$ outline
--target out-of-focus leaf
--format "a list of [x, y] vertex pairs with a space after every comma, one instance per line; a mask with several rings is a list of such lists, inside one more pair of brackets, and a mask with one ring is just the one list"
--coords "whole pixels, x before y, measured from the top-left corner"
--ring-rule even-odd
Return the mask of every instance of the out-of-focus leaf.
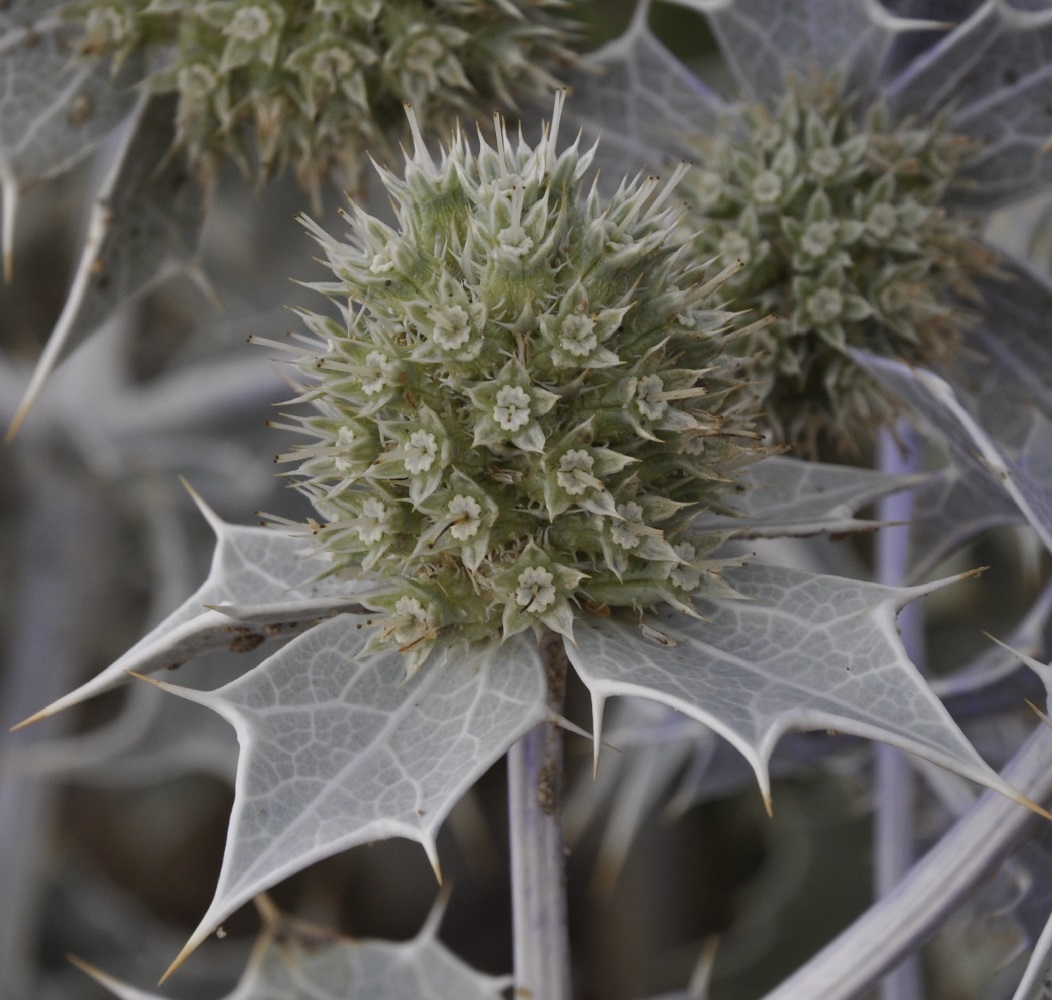
[[66, 303], [38, 363], [7, 434], [9, 439], [15, 434], [55, 366], [82, 339], [98, 328], [117, 308], [143, 294], [175, 272], [193, 265], [205, 216], [203, 189], [191, 178], [182, 156], [172, 153], [175, 107], [173, 97], [142, 95], [137, 104], [110, 169], [94, 202], [85, 244]]
[[236, 526], [223, 521], [195, 496], [201, 511], [217, 535], [217, 544], [209, 576], [197, 591], [121, 657], [88, 682], [19, 724], [23, 726], [65, 709], [127, 681], [129, 672], [146, 673], [174, 666], [202, 653], [218, 649], [248, 651], [267, 641], [292, 636], [312, 626], [320, 618], [358, 606], [355, 597], [371, 587], [359, 581], [322, 577], [332, 567], [324, 557], [307, 552], [309, 544], [302, 535], [273, 528]]
[[950, 108], [949, 128], [981, 140], [983, 147], [967, 171], [967, 183], [956, 192], [961, 199], [993, 205], [1036, 191], [1052, 177], [1052, 158], [1044, 154], [1052, 125], [1049, 109], [1052, 98], [1052, 12], [1045, 3], [1037, 10], [1026, 10], [1006, 0], [987, 0], [974, 14], [906, 67], [886, 88], [890, 106], [896, 117], [915, 115], [926, 120]]
[[546, 682], [533, 637], [518, 636], [501, 645], [450, 649], [433, 657], [415, 676], [405, 680], [405, 657], [397, 651], [363, 655], [371, 618], [346, 614], [327, 620], [293, 641], [241, 678], [210, 693], [163, 684], [164, 689], [219, 712], [236, 730], [241, 748], [229, 834], [214, 901], [174, 965], [174, 969], [226, 917], [258, 893], [314, 862], [361, 843], [401, 835], [421, 842], [437, 872], [436, 831], [459, 798], [519, 737], [547, 717]]
[[589, 135], [603, 134], [597, 153], [608, 183], [617, 184], [621, 178], [646, 164], [664, 170], [670, 158], [697, 158], [691, 139], [726, 128], [731, 109], [689, 71], [654, 37], [647, 24], [651, 0], [641, 0], [625, 34], [586, 58], [584, 71], [572, 75], [573, 97], [564, 113]]
[[[277, 912], [271, 904], [263, 902], [261, 906], [266, 924], [240, 983], [224, 1000], [290, 1000], [296, 998], [322, 1000], [501, 1000], [510, 979], [481, 974], [464, 963], [437, 940], [437, 931], [443, 908], [438, 905], [416, 939], [402, 943], [374, 940], [352, 940]], [[76, 958], [75, 963], [121, 1000], [164, 1000], [156, 993], [140, 990], [120, 982]]]
[[700, 621], [670, 610], [651, 614], [641, 628], [615, 619], [582, 620], [576, 630], [577, 648], [567, 643], [569, 657], [592, 694], [597, 739], [605, 701], [612, 695], [634, 695], [661, 701], [705, 723], [732, 742], [752, 765], [766, 801], [770, 805], [769, 757], [777, 740], [789, 729], [834, 729], [895, 745], [1020, 801], [1020, 796], [983, 762], [907, 657], [896, 632], [895, 615], [907, 603], [944, 585], [899, 589], [772, 566], [756, 565], [726, 571], [727, 582], [745, 599], [698, 600]]
[[854, 518], [855, 511], [888, 494], [919, 485], [926, 476], [891, 475], [877, 471], [798, 460], [775, 455], [743, 470], [739, 478], [742, 489], [732, 502], [741, 517], [703, 514], [694, 521], [694, 528], [706, 532], [727, 532], [735, 537], [773, 537], [816, 534], [822, 532], [838, 533], [877, 528], [880, 523]]
[[[1052, 452], [1052, 422], [1037, 409], [1029, 409], [1025, 426], [998, 427], [998, 432], [1016, 445], [1018, 451], [1013, 455], [1008, 446], [993, 438], [961, 403], [953, 389], [945, 380], [930, 372], [911, 368], [899, 362], [867, 355], [861, 352], [852, 352], [856, 359], [944, 436], [956, 458], [976, 476], [989, 475], [1008, 493], [1027, 522], [1034, 528], [1047, 548], [1052, 551]], [[1008, 408], [1012, 417], [1024, 416], [1019, 410]]]
[[791, 78], [808, 80], [816, 70], [826, 77], [841, 77], [850, 91], [872, 92], [890, 47], [899, 34], [926, 26], [922, 22], [895, 17], [877, 0], [743, 0], [673, 0], [678, 4], [707, 14], [724, 57], [746, 95], [755, 100], [772, 103], [780, 98]]
[[4, 70], [0, 89], [0, 191], [2, 198], [4, 273], [10, 281], [15, 218], [20, 193], [33, 184], [62, 173], [91, 153], [132, 107], [136, 97], [126, 86], [134, 77], [135, 59], [128, 61], [120, 79], [112, 80], [109, 65], [95, 61], [79, 62], [72, 56], [70, 43], [74, 30], [58, 13], [62, 3], [57, 0], [15, 0], [0, 7], [0, 65]]

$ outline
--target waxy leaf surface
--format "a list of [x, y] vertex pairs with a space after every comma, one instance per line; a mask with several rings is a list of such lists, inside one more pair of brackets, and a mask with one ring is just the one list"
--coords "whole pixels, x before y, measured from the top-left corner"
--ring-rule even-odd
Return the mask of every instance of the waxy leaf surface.
[[748, 467], [738, 477], [743, 490], [728, 501], [742, 516], [702, 514], [693, 523], [699, 532], [727, 532], [737, 537], [774, 537], [872, 529], [878, 523], [853, 517], [856, 511], [881, 497], [923, 483], [925, 476], [890, 475], [878, 471], [804, 461], [776, 455]]
[[63, 4], [50, 0], [16, 0], [0, 8], [0, 65], [4, 70], [0, 88], [0, 191], [2, 198], [4, 272], [10, 278], [16, 207], [21, 193], [31, 185], [62, 173], [91, 153], [132, 107], [136, 97], [127, 87], [127, 80], [113, 81], [109, 65], [103, 62], [78, 62], [69, 51], [73, 29], [58, 13]]
[[725, 126], [732, 109], [679, 62], [654, 36], [647, 24], [651, 0], [641, 0], [630, 26], [622, 36], [585, 58], [586, 70], [572, 75], [573, 99], [567, 104], [566, 115], [591, 138], [603, 134], [596, 153], [607, 183], [615, 184], [645, 163], [665, 171], [671, 158], [697, 159], [694, 137], [710, 134]]
[[[290, 1000], [295, 997], [313, 1000], [480, 1000], [501, 1000], [509, 979], [489, 976], [472, 969], [441, 944], [436, 935], [441, 910], [437, 907], [419, 935], [411, 941], [351, 940], [297, 920], [271, 915], [239, 983], [223, 1000]], [[76, 964], [121, 1000], [164, 1000], [159, 994], [131, 987], [78, 960]]]
[[897, 118], [913, 115], [927, 121], [944, 111], [950, 111], [949, 129], [980, 139], [982, 147], [967, 170], [967, 182], [956, 193], [960, 198], [986, 204], [1000, 203], [1035, 191], [1052, 177], [1052, 160], [1045, 152], [1052, 122], [1048, 111], [1052, 93], [1052, 10], [1024, 10], [1006, 0], [987, 0], [977, 11], [904, 69], [886, 88], [890, 107]]
[[436, 831], [462, 794], [521, 736], [547, 716], [546, 685], [535, 640], [521, 635], [503, 644], [437, 652], [417, 674], [405, 680], [405, 656], [396, 650], [364, 656], [371, 618], [346, 613], [327, 620], [296, 639], [242, 677], [211, 693], [164, 684], [164, 689], [215, 710], [234, 726], [241, 748], [228, 841], [214, 901], [177, 963], [198, 945], [228, 915], [257, 894], [321, 858], [370, 841], [399, 835], [421, 842], [437, 872]]
[[673, 0], [679, 5], [703, 12], [708, 16], [724, 57], [748, 98], [773, 104], [780, 98], [791, 78], [807, 80], [817, 71], [825, 77], [842, 77], [849, 91], [871, 92], [893, 41], [901, 33], [921, 26], [916, 21], [895, 17], [877, 0], [735, 0]]
[[330, 569], [330, 562], [310, 552], [310, 541], [303, 536], [274, 528], [239, 526], [226, 523], [199, 501], [200, 508], [218, 537], [210, 573], [200, 588], [129, 650], [90, 681], [56, 701], [25, 722], [37, 721], [126, 682], [129, 672], [146, 673], [178, 665], [195, 656], [217, 649], [248, 651], [268, 640], [294, 635], [336, 611], [358, 607], [354, 596], [370, 588], [361, 582], [320, 577]]
[[181, 154], [173, 153], [175, 102], [170, 96], [140, 96], [94, 203], [84, 247], [66, 303], [37, 364], [7, 436], [15, 433], [55, 367], [81, 339], [94, 331], [117, 310], [179, 270], [189, 267], [195, 258], [205, 215], [203, 189], [190, 176]]
[[753, 565], [724, 572], [727, 580], [745, 599], [697, 600], [701, 621], [670, 611], [650, 615], [643, 628], [611, 619], [581, 620], [575, 629], [577, 648], [567, 643], [568, 656], [592, 695], [598, 735], [606, 699], [614, 695], [634, 695], [661, 701], [710, 726], [733, 743], [752, 765], [768, 803], [770, 794], [768, 760], [778, 739], [789, 729], [834, 729], [892, 744], [1018, 799], [1018, 795], [978, 756], [907, 657], [896, 631], [895, 614], [906, 603], [940, 586], [900, 589], [773, 566]]
[[[1035, 408], [1027, 413], [1023, 426], [998, 427], [1008, 440], [996, 440], [982, 427], [946, 381], [931, 372], [911, 368], [899, 362], [853, 352], [859, 361], [864, 365], [929, 424], [941, 433], [955, 458], [975, 476], [989, 475], [1012, 498], [1025, 521], [1033, 527], [1047, 548], [1052, 552], [1052, 498], [1046, 485], [1052, 478], [1052, 421]], [[988, 375], [995, 380], [997, 373], [994, 365]], [[984, 392], [990, 392], [984, 380]]]

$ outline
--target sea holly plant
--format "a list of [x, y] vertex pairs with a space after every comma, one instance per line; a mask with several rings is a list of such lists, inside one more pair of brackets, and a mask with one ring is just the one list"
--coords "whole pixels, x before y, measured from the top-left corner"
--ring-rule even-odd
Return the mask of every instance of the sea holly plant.
[[[911, 664], [894, 630], [897, 610], [942, 585], [895, 588], [770, 565], [716, 551], [730, 535], [841, 529], [848, 511], [907, 481], [871, 474], [848, 485], [820, 467], [766, 456], [751, 427], [755, 398], [734, 347], [751, 333], [720, 305], [720, 290], [740, 265], [721, 270], [694, 252], [674, 190], [681, 176], [626, 180], [609, 200], [600, 194], [580, 139], [559, 149], [563, 94], [535, 145], [498, 122], [495, 142], [473, 145], [459, 132], [434, 156], [409, 109], [414, 145], [402, 175], [379, 171], [396, 211], [392, 225], [355, 206], [348, 241], [309, 221], [333, 278], [313, 286], [334, 301], [338, 315], [303, 312], [307, 332], [289, 339], [302, 384], [289, 427], [308, 439], [282, 456], [317, 512], [308, 524], [237, 530], [212, 519], [222, 545], [203, 594], [165, 622], [127, 657], [54, 710], [113, 682], [131, 663], [150, 669], [186, 656], [188, 641], [207, 642], [223, 624], [250, 638], [258, 627], [311, 628], [237, 680], [208, 693], [164, 683], [164, 689], [213, 709], [234, 725], [241, 747], [233, 815], [216, 897], [173, 969], [244, 902], [315, 860], [379, 837], [402, 836], [421, 841], [438, 872], [435, 832], [463, 792], [510, 747], [511, 784], [532, 796], [557, 759], [539, 735], [557, 719], [568, 660], [591, 694], [597, 752], [606, 699], [632, 693], [674, 706], [729, 739], [751, 763], [770, 809], [768, 758], [788, 728], [831, 728], [900, 746], [1025, 804], [1029, 801], [982, 761]], [[548, 810], [512, 812], [517, 988], [539, 995], [570, 995], [565, 955], [561, 841], [550, 832], [559, 790], [548, 787]], [[735, 499], [766, 460], [773, 462], [765, 481], [784, 484], [766, 520], [761, 500], [735, 525]]]
[[[988, 0], [954, 12], [935, 2], [695, 0], [739, 88], [740, 98], [718, 97], [658, 43], [641, 2], [626, 36], [587, 60], [570, 99], [563, 93], [517, 131], [498, 116], [477, 138], [455, 116], [487, 86], [501, 99], [549, 83], [572, 38], [555, 3], [74, 4], [54, 13], [73, 66], [100, 65], [145, 81], [132, 121], [119, 140], [61, 326], [84, 334], [171, 264], [197, 266], [183, 154], [204, 174], [232, 155], [259, 182], [288, 163], [317, 194], [327, 170], [354, 179], [367, 151], [380, 158], [371, 199], [355, 198], [342, 224], [318, 214], [301, 220], [322, 261], [287, 339], [258, 329], [252, 339], [294, 386], [270, 431], [279, 471], [310, 510], [265, 504], [263, 526], [231, 525], [198, 499], [216, 541], [204, 584], [101, 672], [24, 720], [50, 725], [102, 693], [151, 681], [185, 718], [203, 708], [231, 726], [239, 744], [234, 797], [217, 885], [166, 960], [176, 991], [230, 945], [236, 910], [257, 900], [264, 933], [231, 996], [500, 996], [509, 979], [482, 974], [437, 940], [437, 915], [408, 943], [354, 942], [281, 915], [263, 894], [363, 857], [367, 843], [410, 840], [417, 855], [447, 884], [459, 858], [446, 837], [463, 835], [473, 796], [485, 799], [489, 770], [507, 756], [512, 948], [477, 964], [508, 973], [518, 996], [625, 995], [681, 987], [690, 974], [613, 985], [569, 943], [561, 768], [563, 729], [583, 737], [616, 805], [660, 801], [684, 758], [679, 807], [743, 786], [767, 836], [798, 782], [871, 787], [860, 744], [875, 739], [878, 902], [842, 936], [769, 995], [781, 1000], [847, 999], [870, 990], [1013, 852], [1049, 793], [1049, 736], [1023, 699], [1042, 700], [1042, 604], [1015, 634], [1028, 670], [1012, 669], [1009, 653], [969, 643], [969, 664], [929, 686], [918, 600], [983, 585], [954, 570], [904, 583], [994, 523], [1028, 524], [1049, 547], [1046, 262], [1012, 262], [982, 241], [985, 209], [1042, 188], [1048, 13]], [[19, 476], [42, 476], [70, 449], [95, 476], [131, 480], [135, 461], [67, 416], [15, 440]], [[880, 471], [799, 459], [779, 441], [823, 452], [898, 416], [902, 446], [917, 448], [915, 433], [942, 449], [949, 464], [933, 476], [901, 469], [887, 434]], [[95, 904], [77, 966], [118, 996], [153, 997], [92, 949], [121, 907]], [[38, 521], [81, 538], [96, 508], [50, 514], [77, 497], [82, 478], [34, 489]], [[709, 949], [684, 996], [756, 996], [734, 954], [721, 978]], [[158, 469], [170, 470], [183, 425], [196, 427], [202, 393], [187, 385], [183, 417], [150, 425]], [[1040, 893], [1007, 905], [1020, 947], [1034, 944], [1046, 923]], [[141, 734], [139, 751], [169, 774], [194, 766], [162, 729]], [[82, 996], [88, 980], [15, 979], [19, 993]], [[886, 999], [921, 1000], [917, 970], [896, 973], [880, 987]], [[4, 414], [20, 419], [18, 377], [2, 368]], [[902, 491], [921, 488], [919, 532], [911, 543]], [[1003, 990], [1033, 991], [1048, 948]], [[844, 534], [877, 531], [872, 569]], [[618, 767], [643, 742], [664, 767]], [[635, 698], [651, 706], [608, 729], [603, 719]], [[566, 118], [605, 131], [601, 143], [566, 135]], [[2, 798], [0, 844], [25, 800]], [[216, 424], [246, 404], [207, 396]], [[304, 893], [305, 908], [332, 912], [334, 895]], [[924, 779], [922, 824], [904, 776]], [[62, 383], [76, 401], [94, 385], [89, 374]], [[923, 838], [938, 843], [911, 869], [908, 852]], [[62, 577], [62, 605], [91, 567]], [[627, 869], [636, 850], [630, 832], [616, 839]], [[402, 165], [389, 158], [396, 133], [408, 146]]]

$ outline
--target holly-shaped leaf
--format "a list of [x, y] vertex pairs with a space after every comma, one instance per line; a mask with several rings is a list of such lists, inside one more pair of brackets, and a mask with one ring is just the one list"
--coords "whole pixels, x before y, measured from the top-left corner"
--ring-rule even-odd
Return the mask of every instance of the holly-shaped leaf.
[[698, 153], [691, 145], [692, 137], [713, 133], [725, 126], [730, 107], [677, 60], [652, 34], [647, 24], [651, 0], [640, 0], [627, 32], [586, 58], [584, 71], [572, 75], [573, 97], [565, 113], [590, 136], [603, 132], [597, 153], [603, 167], [612, 174], [607, 180], [615, 184], [637, 164], [648, 163], [663, 170], [670, 155], [694, 159]]
[[129, 672], [146, 673], [177, 666], [191, 658], [216, 649], [250, 651], [265, 642], [295, 635], [335, 612], [354, 608], [361, 610], [355, 596], [373, 588], [365, 582], [324, 576], [332, 567], [324, 557], [312, 553], [310, 542], [301, 534], [274, 528], [231, 525], [223, 521], [195, 495], [199, 507], [216, 534], [217, 542], [210, 573], [199, 589], [129, 650], [97, 676], [18, 725], [23, 727], [126, 682]]
[[879, 523], [853, 517], [856, 511], [883, 496], [924, 483], [926, 476], [891, 475], [877, 471], [805, 461], [775, 455], [749, 467], [739, 475], [740, 493], [730, 502], [741, 516], [702, 514], [692, 523], [696, 529], [705, 533], [726, 532], [736, 537], [778, 537], [826, 532], [839, 533], [877, 528]]
[[90, 154], [132, 108], [136, 95], [127, 86], [136, 75], [137, 59], [129, 59], [119, 79], [112, 79], [109, 65], [95, 60], [80, 62], [72, 55], [70, 42], [75, 29], [58, 13], [63, 4], [54, 0], [15, 0], [0, 7], [0, 64], [4, 68], [0, 89], [0, 193], [2, 197], [2, 239], [5, 281], [11, 278], [16, 209], [20, 195], [29, 186], [62, 173]]
[[581, 621], [575, 630], [578, 646], [567, 643], [568, 655], [592, 695], [596, 734], [600, 732], [604, 703], [612, 695], [636, 695], [666, 703], [711, 727], [732, 742], [751, 764], [770, 808], [769, 757], [780, 736], [790, 729], [834, 729], [895, 745], [1023, 802], [1023, 798], [981, 760], [908, 658], [896, 632], [895, 615], [907, 603], [945, 585], [900, 589], [773, 566], [752, 565], [724, 572], [726, 580], [744, 599], [697, 600], [701, 621], [670, 610], [649, 614], [642, 627], [613, 619], [594, 618]]
[[[377, 940], [352, 940], [278, 912], [265, 898], [258, 901], [266, 924], [240, 982], [224, 1000], [289, 1000], [294, 997], [318, 1000], [501, 1000], [510, 978], [487, 976], [469, 967], [440, 943], [436, 935], [444, 908], [440, 901], [415, 939], [402, 943]], [[132, 987], [109, 976], [78, 958], [72, 961], [121, 1000], [163, 1000], [160, 995]]]
[[817, 71], [826, 77], [842, 77], [849, 91], [872, 91], [893, 41], [904, 32], [933, 26], [925, 22], [893, 16], [878, 0], [766, 0], [674, 0], [679, 5], [706, 13], [724, 57], [746, 95], [758, 101], [774, 101], [782, 95], [791, 78], [807, 80]]
[[217, 711], [235, 728], [241, 748], [229, 834], [214, 901], [175, 963], [173, 969], [226, 917], [257, 894], [312, 863], [353, 846], [388, 837], [401, 836], [420, 841], [437, 872], [436, 832], [460, 796], [519, 738], [548, 715], [545, 680], [535, 641], [522, 635], [502, 644], [449, 648], [408, 680], [404, 655], [397, 650], [364, 654], [374, 620], [364, 615], [343, 614], [320, 623], [234, 682], [209, 693], [161, 683], [163, 689]]
[[144, 94], [139, 98], [107, 174], [94, 201], [86, 241], [64, 308], [40, 357], [7, 434], [8, 440], [15, 434], [55, 366], [77, 344], [109, 318], [116, 309], [150, 290], [170, 275], [193, 265], [205, 217], [204, 190], [191, 178], [182, 156], [173, 153], [175, 106], [173, 97]]
[[1026, 10], [1006, 0], [986, 0], [975, 13], [915, 60], [886, 88], [890, 105], [896, 117], [915, 115], [926, 120], [946, 108], [952, 108], [949, 129], [981, 139], [982, 148], [968, 170], [968, 183], [957, 192], [959, 197], [986, 204], [997, 204], [1037, 190], [1052, 177], [1052, 161], [1047, 154], [1050, 123], [1048, 109], [1052, 94], [1052, 9]]
[[988, 475], [1001, 485], [1017, 506], [1025, 521], [1033, 527], [1047, 548], [1052, 552], [1052, 497], [1047, 486], [1052, 480], [1052, 421], [1035, 407], [1023, 415], [1017, 411], [1012, 415], [1027, 418], [999, 430], [1002, 440], [995, 440], [962, 403], [948, 382], [931, 372], [912, 368], [899, 362], [852, 351], [852, 355], [943, 436], [957, 459], [976, 476]]

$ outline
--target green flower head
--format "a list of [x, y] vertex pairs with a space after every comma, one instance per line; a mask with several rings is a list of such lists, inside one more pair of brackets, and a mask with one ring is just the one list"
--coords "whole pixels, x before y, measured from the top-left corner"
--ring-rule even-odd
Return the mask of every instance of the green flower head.
[[956, 345], [961, 324], [969, 319], [960, 302], [974, 296], [970, 279], [993, 266], [992, 255], [973, 240], [973, 224], [943, 210], [944, 198], [976, 147], [973, 141], [947, 132], [941, 124], [890, 126], [878, 105], [861, 122], [833, 84], [813, 81], [790, 88], [774, 112], [764, 105], [744, 110], [739, 127], [701, 145], [702, 165], [683, 185], [705, 254], [743, 262], [743, 267], [722, 289], [728, 305], [778, 317], [750, 340], [748, 348], [774, 436], [812, 453], [823, 439], [843, 450], [869, 438], [873, 427], [892, 416], [893, 402], [851, 359], [845, 349], [856, 348], [922, 365], [947, 358]]
[[297, 362], [313, 412], [299, 418], [299, 429], [312, 440], [282, 458], [299, 463], [300, 484], [321, 516], [314, 530], [338, 573], [367, 574], [379, 583], [373, 606], [384, 612], [373, 645], [398, 645], [419, 665], [439, 640], [469, 641], [549, 628], [572, 638], [574, 615], [670, 604], [689, 613], [692, 593], [720, 593], [719, 563], [706, 557], [720, 540], [691, 533], [692, 518], [704, 509], [722, 509], [736, 469], [757, 456], [734, 359], [727, 354], [731, 314], [709, 308], [724, 276], [708, 277], [691, 245], [681, 243], [682, 207], [668, 205], [682, 169], [663, 185], [656, 177], [624, 183], [608, 203], [586, 179], [594, 151], [556, 150], [563, 94], [537, 146], [511, 139], [498, 119], [495, 147], [480, 139], [477, 154], [458, 131], [436, 162], [425, 146], [413, 112], [408, 112], [415, 145], [402, 177], [379, 171], [398, 216], [392, 227], [354, 207], [347, 243], [306, 222], [324, 251], [335, 280], [314, 286], [338, 304], [343, 321], [307, 311], [303, 317], [312, 335]]
[[111, 56], [118, 65], [135, 51], [147, 51], [157, 69], [146, 81], [151, 89], [178, 95], [177, 140], [206, 177], [221, 157], [231, 157], [262, 179], [289, 164], [311, 192], [335, 169], [344, 183], [353, 187], [370, 151], [375, 155], [390, 151], [392, 133], [401, 131], [403, 102], [411, 101], [422, 124], [442, 127], [494, 100], [513, 106], [513, 94], [548, 92], [556, 83], [550, 69], [573, 60], [567, 45], [576, 35], [574, 24], [559, 13], [566, 0], [207, 0], [72, 0], [65, 13], [82, 27], [79, 50], [88, 56]]

